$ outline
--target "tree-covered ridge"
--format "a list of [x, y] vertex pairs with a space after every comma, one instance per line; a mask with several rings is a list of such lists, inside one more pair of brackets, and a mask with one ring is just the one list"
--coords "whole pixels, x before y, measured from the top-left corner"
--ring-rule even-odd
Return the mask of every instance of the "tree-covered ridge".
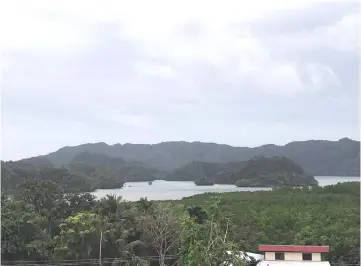
[[165, 175], [164, 179], [170, 181], [194, 181], [200, 178], [207, 177], [213, 177], [223, 170], [226, 169], [226, 164], [214, 163], [194, 161], [194, 162], [189, 163], [172, 171]]
[[88, 192], [102, 188], [121, 188], [126, 181], [151, 181], [158, 178], [160, 174], [159, 171], [148, 167], [142, 163], [136, 162], [128, 162], [120, 158], [113, 158], [103, 154], [84, 152], [75, 156], [68, 165], [58, 166], [53, 165], [49, 160], [44, 157], [38, 157], [17, 161], [1, 162], [2, 186], [2, 190], [16, 190], [18, 186], [29, 180], [51, 180], [58, 184], [67, 191], [84, 191]]
[[13, 161], [7, 162], [1, 162], [1, 190], [16, 190], [22, 184], [28, 181], [45, 180], [50, 180], [62, 186], [65, 190], [84, 191], [89, 191], [93, 190], [94, 184], [93, 180], [89, 176], [84, 173], [71, 171], [70, 169], [63, 167], [56, 167], [50, 163], [37, 164], [32, 161], [24, 160], [14, 162]]
[[[90, 194], [66, 193], [52, 181], [39, 181], [24, 183], [12, 197], [2, 194], [1, 222], [2, 264], [23, 260], [56, 265], [69, 264], [71, 261], [78, 265], [99, 264], [100, 257], [103, 265], [189, 265], [193, 266], [224, 265], [246, 265], [234, 255], [239, 249], [257, 253], [258, 244], [330, 245], [330, 253], [324, 258], [337, 265], [358, 265], [360, 261], [360, 182], [341, 183], [331, 186], [296, 189], [282, 188], [271, 191], [220, 193], [209, 193], [189, 197], [179, 201], [158, 202], [142, 199], [137, 202], [125, 202], [112, 194], [98, 201]], [[230, 255], [227, 251], [234, 251]]]
[[241, 187], [266, 187], [289, 186], [302, 186], [317, 185], [318, 183], [313, 176], [309, 175], [297, 164], [288, 158], [283, 156], [275, 156], [273, 157], [255, 157], [245, 162], [233, 162], [225, 164], [200, 162], [192, 162], [166, 175], [164, 179], [175, 181], [194, 181], [196, 185], [230, 184], [235, 184]]
[[194, 161], [167, 173], [164, 177], [165, 180], [172, 181], [195, 181], [201, 178], [208, 177], [213, 183], [220, 184], [235, 184], [236, 180], [233, 174], [241, 170], [245, 166], [247, 162], [239, 162], [217, 163], [212, 163], [206, 162]]
[[[75, 156], [73, 160], [69, 164], [70, 169], [83, 172], [87, 172], [88, 174], [92, 174], [97, 171], [101, 170], [105, 171], [110, 175], [114, 176], [113, 179], [125, 182], [134, 181], [152, 181], [158, 178], [162, 173], [155, 169], [149, 167], [143, 163], [137, 162], [128, 162], [120, 158], [111, 157], [104, 154], [96, 153], [84, 152]], [[97, 176], [99, 175], [95, 174]]]
[[146, 144], [122, 144], [108, 145], [105, 143], [85, 144], [72, 147], [64, 147], [46, 156], [52, 162], [57, 165], [67, 164], [78, 154], [82, 152], [87, 151], [94, 153], [101, 153], [113, 157], [120, 157], [127, 161], [138, 161], [146, 164], [153, 168], [160, 170], [172, 171], [194, 161], [217, 163], [226, 163], [234, 161], [246, 161], [255, 156], [264, 156], [268, 157], [277, 156], [286, 156], [304, 168], [306, 172], [316, 176], [360, 176], [360, 142], [346, 138], [337, 141], [315, 140], [291, 142], [283, 146], [271, 145], [265, 145], [253, 148], [243, 147], [235, 147], [213, 143], [191, 142], [178, 141], [170, 142], [164, 142], [152, 145]]
[[256, 157], [249, 160], [245, 166], [240, 172], [236, 173], [234, 178], [237, 179], [236, 185], [240, 187], [250, 186], [257, 187], [270, 187], [293, 186], [306, 186], [317, 185], [318, 181], [312, 176], [307, 174], [300, 166], [288, 158], [283, 156], [276, 156], [271, 158], [263, 157]]

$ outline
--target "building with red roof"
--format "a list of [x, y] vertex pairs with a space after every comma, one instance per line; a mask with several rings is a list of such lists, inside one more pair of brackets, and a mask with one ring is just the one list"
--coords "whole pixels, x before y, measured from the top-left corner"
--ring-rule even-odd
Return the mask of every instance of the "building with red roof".
[[328, 261], [322, 261], [322, 253], [329, 253], [329, 246], [312, 246], [290, 245], [259, 245], [259, 250], [264, 256], [264, 260], [257, 265], [262, 266], [269, 266], [292, 265], [296, 266], [297, 265], [302, 266], [300, 265], [324, 266], [328, 266], [330, 265]]

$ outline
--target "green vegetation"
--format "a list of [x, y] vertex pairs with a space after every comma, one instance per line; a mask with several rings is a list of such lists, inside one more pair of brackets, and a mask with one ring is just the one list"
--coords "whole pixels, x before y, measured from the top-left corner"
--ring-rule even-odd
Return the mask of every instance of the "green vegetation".
[[196, 161], [187, 164], [184, 166], [180, 167], [175, 170], [170, 172], [164, 176], [164, 179], [170, 181], [195, 181], [206, 176], [214, 183], [219, 184], [235, 184], [238, 179], [236, 179], [235, 174], [242, 169], [248, 162], [236, 162], [220, 163], [216, 163], [202, 162]]
[[360, 264], [360, 182], [341, 183], [331, 186], [293, 189], [289, 188], [279, 188], [272, 191], [201, 194], [178, 201], [156, 202], [143, 199], [137, 202], [123, 202], [120, 197], [110, 195], [100, 200], [96, 200], [88, 193], [64, 193], [63, 189], [52, 181], [27, 181], [11, 195], [2, 194], [1, 223], [2, 263], [24, 260], [59, 265], [67, 260], [67, 264], [85, 265], [98, 264], [101, 257], [102, 265], [185, 265], [191, 266], [226, 265], [245, 265], [236, 256], [230, 255], [226, 251], [246, 250], [256, 252], [259, 244], [283, 244], [330, 245], [330, 253], [325, 256], [331, 263], [342, 265]]
[[166, 180], [189, 181], [194, 181], [196, 185], [212, 185], [216, 183], [225, 184], [235, 184], [240, 187], [270, 187], [293, 186], [308, 186], [317, 185], [318, 183], [313, 176], [306, 174], [302, 167], [291, 160], [283, 156], [277, 156], [273, 157], [255, 157], [245, 162], [231, 162], [226, 164], [197, 162], [193, 162], [188, 164], [183, 167], [179, 168], [164, 177]]
[[1, 187], [2, 191], [15, 190], [21, 185], [29, 181], [42, 180], [47, 180], [52, 181], [62, 186], [65, 191], [93, 191], [97, 181], [91, 179], [89, 176], [81, 172], [76, 172], [64, 167], [54, 167], [48, 160], [48, 163], [38, 164], [32, 160], [22, 160], [15, 162], [1, 162]]
[[214, 163], [226, 163], [234, 161], [246, 161], [255, 156], [264, 156], [268, 157], [277, 156], [286, 156], [301, 166], [306, 172], [315, 176], [360, 176], [360, 142], [346, 138], [336, 141], [315, 140], [291, 142], [283, 146], [271, 145], [265, 145], [253, 148], [243, 147], [235, 147], [213, 143], [189, 142], [180, 141], [176, 142], [165, 142], [153, 145], [143, 144], [122, 144], [108, 145], [105, 143], [85, 144], [72, 147], [65, 147], [46, 156], [50, 161], [56, 165], [68, 165], [74, 157], [80, 153], [87, 151], [93, 153], [100, 153], [112, 157], [119, 157], [129, 162], [136, 161], [141, 162], [152, 168], [164, 171], [172, 171], [194, 161]]
[[122, 188], [125, 182], [130, 181], [145, 181], [150, 182], [157, 179], [162, 179], [176, 181], [194, 181], [196, 185], [209, 186], [215, 184], [233, 184], [243, 187], [254, 186], [267, 187], [316, 185], [317, 181], [311, 176], [306, 174], [302, 168], [291, 160], [283, 156], [269, 157], [255, 157], [245, 162], [231, 162], [222, 164], [218, 163], [192, 162], [165, 175], [165, 174], [157, 170], [147, 167], [145, 164], [137, 162], [128, 162], [120, 158], [115, 158], [102, 154], [83, 152], [74, 157], [69, 164], [59, 167], [55, 167], [49, 160], [44, 157], [37, 157], [15, 162], [2, 162], [2, 186], [3, 190], [15, 190], [20, 185], [30, 180], [51, 180], [58, 184], [67, 192], [76, 191], [89, 192], [98, 189], [107, 189]]
[[194, 181], [205, 176], [209, 176], [212, 177], [214, 176], [221, 171], [226, 167], [225, 164], [202, 162], [195, 161], [187, 164], [172, 171], [165, 176], [164, 179], [170, 181]]
[[55, 167], [46, 157], [38, 157], [12, 162], [1, 162], [2, 190], [16, 190], [18, 186], [28, 181], [35, 180], [51, 180], [58, 184], [67, 192], [74, 191], [90, 192], [97, 189], [116, 188], [122, 188], [125, 182], [130, 181], [151, 181], [159, 177], [160, 171], [148, 167], [142, 163], [136, 162], [128, 162], [120, 158], [113, 158], [103, 154], [99, 154], [84, 152], [75, 156], [71, 162], [67, 165]]
[[298, 186], [313, 186], [318, 184], [318, 182], [313, 176], [306, 174], [302, 168], [291, 160], [283, 156], [276, 156], [271, 158], [261, 157], [257, 157], [250, 159], [242, 170], [234, 175], [234, 178], [238, 179], [236, 185], [240, 187], [276, 187], [291, 186], [289, 187]]
[[330, 245], [330, 253], [325, 256], [332, 264], [360, 264], [360, 182], [348, 182], [330, 186], [294, 189], [290, 188], [279, 188], [272, 191], [217, 193], [200, 194], [178, 201], [184, 206], [200, 206], [204, 208], [208, 208], [210, 199], [216, 197], [219, 201], [220, 212], [231, 217], [232, 228], [229, 233], [232, 240], [236, 243], [244, 243], [244, 250], [257, 253], [258, 244], [286, 244], [313, 245]]
[[[28, 182], [20, 187], [16, 194], [9, 196], [2, 194], [2, 221], [1, 226], [2, 260], [4, 264], [22, 260], [42, 262], [49, 264], [73, 263], [80, 265], [98, 264], [100, 257], [104, 265], [174, 265], [219, 265], [219, 262], [226, 262], [225, 266], [237, 262], [237, 258], [222, 251], [229, 250], [237, 250], [238, 246], [224, 235], [223, 218], [212, 209], [207, 210], [207, 215], [213, 220], [205, 220], [200, 224], [180, 205], [151, 202], [145, 199], [132, 203], [123, 202], [120, 197], [109, 195], [105, 198], [97, 201], [89, 193], [79, 194], [65, 194], [54, 182], [48, 181]], [[206, 247], [208, 254], [207, 264], [200, 261], [198, 251], [205, 251]], [[204, 245], [209, 239], [204, 230], [212, 233], [214, 241]], [[244, 265], [240, 262], [232, 265]]]

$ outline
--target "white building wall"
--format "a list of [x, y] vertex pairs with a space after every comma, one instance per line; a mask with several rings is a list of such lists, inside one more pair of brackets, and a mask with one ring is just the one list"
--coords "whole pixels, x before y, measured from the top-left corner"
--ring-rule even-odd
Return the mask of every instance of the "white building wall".
[[302, 253], [298, 252], [285, 252], [284, 255], [284, 260], [289, 261], [302, 261]]
[[275, 260], [275, 252], [265, 252], [265, 260]]
[[321, 261], [321, 253], [312, 253], [312, 261]]
[[[287, 261], [303, 261], [303, 256], [301, 252], [284, 252], [284, 260]], [[275, 252], [265, 252], [264, 259], [265, 260], [276, 260], [275, 257]], [[321, 253], [312, 253], [312, 261], [321, 261]]]

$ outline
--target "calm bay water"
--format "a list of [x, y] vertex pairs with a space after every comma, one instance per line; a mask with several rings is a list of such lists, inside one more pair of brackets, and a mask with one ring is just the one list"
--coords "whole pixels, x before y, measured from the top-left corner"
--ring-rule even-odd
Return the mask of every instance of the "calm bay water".
[[[109, 194], [113, 194], [124, 197], [122, 198], [129, 201], [136, 201], [143, 197], [146, 197], [150, 200], [175, 200], [194, 195], [209, 192], [225, 192], [248, 191], [270, 190], [272, 188], [261, 188], [237, 187], [233, 185], [196, 186], [194, 182], [180, 181], [167, 181], [157, 180], [150, 185], [146, 182], [131, 182], [125, 183], [124, 187], [120, 189], [101, 189], [91, 193], [99, 199]], [[360, 177], [348, 177], [326, 176], [317, 176], [316, 178], [319, 182], [320, 186], [335, 184], [339, 182], [360, 181]]]

